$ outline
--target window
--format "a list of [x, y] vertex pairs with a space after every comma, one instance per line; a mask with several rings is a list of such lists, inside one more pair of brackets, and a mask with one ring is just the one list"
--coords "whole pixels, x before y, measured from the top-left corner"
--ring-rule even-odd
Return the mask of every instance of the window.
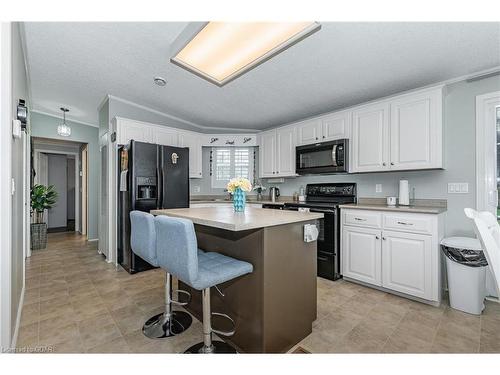
[[225, 188], [231, 178], [239, 177], [243, 177], [253, 181], [254, 166], [253, 165], [253, 148], [249, 147], [244, 148], [238, 147], [232, 147], [224, 148], [222, 147], [212, 148], [211, 166], [212, 184], [212, 188]]

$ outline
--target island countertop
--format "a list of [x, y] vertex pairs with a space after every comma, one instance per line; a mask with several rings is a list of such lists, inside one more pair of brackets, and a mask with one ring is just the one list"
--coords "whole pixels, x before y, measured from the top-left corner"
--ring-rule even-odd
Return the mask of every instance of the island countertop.
[[193, 207], [190, 208], [151, 210], [151, 214], [156, 215], [164, 215], [189, 219], [195, 224], [207, 226], [232, 231], [239, 231], [262, 228], [321, 219], [324, 215], [320, 213], [303, 212], [246, 207], [245, 212], [234, 212], [233, 207], [209, 207], [197, 208]]

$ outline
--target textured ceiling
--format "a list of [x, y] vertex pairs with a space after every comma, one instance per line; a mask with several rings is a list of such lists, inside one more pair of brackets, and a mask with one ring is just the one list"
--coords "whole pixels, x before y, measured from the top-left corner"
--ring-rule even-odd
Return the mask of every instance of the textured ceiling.
[[[97, 107], [107, 93], [181, 118], [203, 126], [263, 129], [406, 90], [495, 67], [500, 65], [500, 23], [334, 23], [322, 22], [321, 30], [232, 82], [220, 88], [170, 63], [171, 45], [188, 23], [24, 23], [26, 47], [33, 105], [33, 109], [59, 115], [58, 108], [63, 105], [71, 109], [69, 118], [90, 123], [97, 124]], [[168, 79], [166, 87], [158, 87], [151, 82], [155, 75]]]

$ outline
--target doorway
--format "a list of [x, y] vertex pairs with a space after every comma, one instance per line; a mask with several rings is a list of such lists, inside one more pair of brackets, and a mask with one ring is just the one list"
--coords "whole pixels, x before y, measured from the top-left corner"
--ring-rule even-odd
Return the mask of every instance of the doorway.
[[87, 240], [88, 214], [88, 201], [87, 197], [88, 187], [88, 181], [87, 144], [76, 142], [39, 138], [32, 138], [33, 146], [33, 184], [53, 185], [58, 195], [57, 201], [53, 208], [44, 211], [43, 221], [47, 223], [49, 233], [60, 232], [75, 232], [83, 234]]
[[[500, 221], [500, 207], [499, 203], [500, 179], [500, 91], [478, 96], [476, 98], [476, 209], [479, 211], [488, 211], [494, 214]], [[488, 270], [487, 275], [486, 286], [488, 295], [497, 297], [491, 276]]]

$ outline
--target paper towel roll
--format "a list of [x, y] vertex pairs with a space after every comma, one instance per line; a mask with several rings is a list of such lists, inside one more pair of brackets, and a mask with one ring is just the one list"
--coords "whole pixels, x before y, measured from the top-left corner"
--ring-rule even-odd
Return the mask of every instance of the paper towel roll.
[[400, 180], [399, 183], [399, 205], [403, 205], [408, 206], [409, 204], [409, 187], [408, 180]]

